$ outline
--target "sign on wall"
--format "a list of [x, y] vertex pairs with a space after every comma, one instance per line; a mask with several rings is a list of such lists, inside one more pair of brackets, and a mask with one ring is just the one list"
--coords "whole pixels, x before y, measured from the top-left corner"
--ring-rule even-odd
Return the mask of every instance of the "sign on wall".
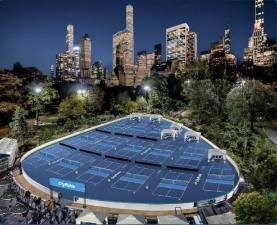
[[56, 187], [70, 190], [74, 191], [81, 192], [85, 193], [85, 184], [77, 182], [55, 178], [49, 178], [49, 184], [52, 186]]

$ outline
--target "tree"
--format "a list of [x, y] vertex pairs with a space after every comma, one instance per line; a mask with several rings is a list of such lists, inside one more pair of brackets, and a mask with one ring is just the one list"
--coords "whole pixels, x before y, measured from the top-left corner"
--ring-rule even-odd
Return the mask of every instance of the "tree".
[[7, 122], [10, 122], [13, 115], [16, 109], [17, 105], [13, 103], [5, 102], [0, 102], [0, 124], [7, 124]]
[[128, 102], [124, 104], [123, 108], [123, 112], [126, 114], [130, 114], [136, 112], [137, 112], [138, 106], [136, 102], [134, 101], [128, 101]]
[[275, 212], [274, 208], [272, 204], [268, 199], [268, 198], [264, 196], [257, 192], [252, 192], [250, 193], [245, 193], [241, 194], [235, 202], [234, 202], [232, 210], [235, 214], [235, 218], [237, 223], [252, 224], [264, 224], [276, 222], [277, 221], [273, 221], [274, 219], [274, 212]]
[[145, 98], [141, 96], [139, 97], [138, 97], [136, 101], [137, 105], [138, 112], [139, 111], [143, 112], [146, 111], [148, 103], [147, 102]]
[[201, 62], [195, 62], [197, 63], [182, 66], [178, 72], [177, 73], [177, 78], [182, 80], [182, 82], [186, 81], [187, 80], [195, 80], [210, 79], [211, 76], [208, 64]]
[[86, 113], [85, 108], [84, 100], [83, 100], [78, 96], [74, 95], [67, 98], [60, 103], [58, 111], [59, 113], [59, 117], [65, 120], [70, 119], [77, 119], [77, 118], [82, 116]]
[[267, 188], [272, 190], [277, 189], [277, 151], [275, 151], [275, 154], [273, 154], [269, 155], [267, 159], [263, 162], [259, 164], [256, 168], [254, 175], [255, 180], [256, 182], [254, 183], [257, 187], [262, 188]]
[[11, 131], [11, 135], [12, 137], [17, 139], [20, 143], [24, 143], [24, 139], [27, 135], [28, 129], [26, 119], [27, 112], [22, 108], [18, 106], [15, 111], [14, 115], [10, 124]]
[[128, 92], [124, 91], [126, 92], [121, 92], [116, 98], [112, 100], [111, 105], [111, 110], [115, 113], [126, 113], [123, 111], [125, 111], [124, 107], [127, 102], [132, 100], [131, 99], [130, 96], [129, 97]]
[[198, 120], [203, 120], [207, 121], [209, 120], [216, 115], [218, 115], [218, 109], [219, 101], [217, 95], [216, 95], [214, 86], [210, 80], [188, 80], [183, 83], [183, 87], [182, 96], [183, 96], [185, 100], [189, 101], [189, 104], [195, 113], [196, 113]]
[[36, 124], [38, 124], [39, 120], [39, 111], [43, 110], [46, 106], [51, 104], [52, 103], [58, 98], [58, 94], [57, 90], [53, 88], [51, 83], [48, 82], [47, 84], [41, 85], [40, 90], [42, 90], [38, 92], [34, 91], [34, 87], [30, 88], [29, 93], [27, 97], [27, 104], [30, 108], [31, 111], [36, 112]]
[[230, 91], [227, 96], [226, 103], [226, 108], [229, 119], [229, 121], [235, 124], [250, 123], [251, 129], [254, 130], [254, 123], [257, 119], [259, 117], [265, 118], [267, 115], [267, 110], [270, 106], [273, 100], [274, 94], [269, 86], [263, 84], [259, 81], [255, 80], [248, 80], [237, 86]]
[[96, 114], [101, 112], [102, 108], [103, 108], [104, 98], [104, 92], [101, 88], [96, 86], [91, 90], [88, 91], [88, 95], [86, 96], [84, 100], [85, 100], [85, 108], [88, 113]]

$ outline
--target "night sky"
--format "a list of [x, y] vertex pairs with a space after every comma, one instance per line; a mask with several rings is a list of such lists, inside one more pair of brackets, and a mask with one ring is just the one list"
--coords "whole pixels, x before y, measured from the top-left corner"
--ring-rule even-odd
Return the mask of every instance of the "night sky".
[[[125, 27], [125, 5], [129, 3], [133, 4], [134, 10], [135, 54], [142, 50], [153, 51], [153, 45], [157, 43], [163, 43], [163, 54], [165, 58], [165, 28], [187, 22], [191, 30], [198, 34], [198, 52], [209, 49], [211, 43], [218, 40], [223, 34], [225, 25], [229, 25], [232, 32], [232, 49], [238, 58], [242, 59], [243, 48], [247, 46], [248, 40], [252, 33], [254, 21], [254, 0], [0, 0], [0, 68], [11, 68], [14, 62], [19, 61], [25, 66], [36, 66], [48, 75], [50, 66], [55, 63], [55, 54], [59, 52], [65, 52], [65, 44], [66, 26], [70, 23], [74, 25], [74, 43], [79, 44], [82, 35], [88, 33], [92, 40], [92, 56], [93, 62], [101, 59], [106, 67], [111, 68], [112, 58], [112, 35]], [[265, 0], [265, 32], [271, 37], [277, 39], [277, 0]]]

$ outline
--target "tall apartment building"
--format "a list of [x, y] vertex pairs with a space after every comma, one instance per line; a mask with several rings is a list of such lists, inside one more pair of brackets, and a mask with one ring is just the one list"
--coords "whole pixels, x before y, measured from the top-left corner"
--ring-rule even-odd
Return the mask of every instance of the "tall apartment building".
[[276, 40], [274, 40], [272, 45], [272, 40], [267, 39], [267, 35], [264, 31], [264, 0], [255, 0], [255, 20], [253, 32], [251, 37], [249, 38], [248, 47], [244, 49], [244, 53], [243, 58], [244, 62], [253, 63], [254, 65], [263, 66], [270, 66], [277, 62], [277, 45]]
[[162, 59], [162, 44], [158, 44], [154, 45], [155, 62], [155, 64], [157, 64], [161, 63]]
[[66, 53], [58, 53], [56, 56], [56, 77], [58, 80], [69, 81], [74, 81], [76, 80], [74, 64], [74, 58]]
[[187, 64], [189, 64], [196, 60], [197, 56], [197, 37], [196, 33], [190, 31], [187, 23], [184, 23], [179, 25], [172, 27], [166, 29], [166, 60], [169, 61], [175, 60], [182, 63]]
[[64, 53], [60, 53], [56, 55], [56, 75], [57, 79], [64, 81], [74, 81], [77, 79], [78, 75], [78, 71], [79, 57], [77, 53], [76, 55], [76, 51], [74, 47], [73, 49], [74, 41], [74, 30], [73, 25], [69, 24], [68, 26], [67, 24], [66, 35], [66, 52]]
[[75, 68], [75, 76], [78, 77], [79, 77], [80, 73], [80, 48], [79, 46], [75, 46], [73, 49], [74, 66]]
[[227, 54], [231, 53], [231, 31], [229, 27], [227, 26], [224, 31], [223, 42], [223, 46], [224, 50]]
[[73, 51], [74, 39], [74, 30], [73, 25], [69, 24], [70, 25], [67, 25], [66, 43], [66, 53], [69, 55], [73, 55]]
[[133, 16], [133, 6], [131, 5], [127, 5], [126, 8], [126, 26], [124, 30], [120, 31], [113, 35], [113, 71], [116, 67], [116, 53], [120, 44], [120, 48], [121, 46], [123, 57], [123, 67], [124, 73], [120, 75], [120, 79], [119, 77], [120, 83], [119, 81], [120, 85], [128, 86], [132, 86], [134, 81], [134, 37]]
[[90, 79], [91, 75], [91, 40], [88, 35], [89, 34], [85, 34], [82, 38], [81, 40], [80, 57], [80, 77], [81, 81], [86, 82]]

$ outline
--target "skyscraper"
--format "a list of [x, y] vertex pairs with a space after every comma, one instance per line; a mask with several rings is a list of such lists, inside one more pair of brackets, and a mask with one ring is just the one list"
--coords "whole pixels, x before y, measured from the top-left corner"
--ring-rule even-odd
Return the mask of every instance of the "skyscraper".
[[275, 40], [272, 45], [272, 40], [268, 40], [267, 35], [264, 31], [264, 0], [255, 0], [255, 20], [253, 32], [252, 36], [249, 38], [248, 47], [244, 49], [244, 53], [243, 58], [244, 62], [249, 63], [253, 63], [254, 65], [263, 66], [270, 66], [277, 62], [277, 44]]
[[231, 31], [229, 27], [227, 26], [224, 31], [223, 42], [223, 46], [225, 53], [229, 54], [230, 52], [231, 54]]
[[74, 37], [74, 32], [73, 25], [69, 24], [70, 25], [67, 25], [66, 43], [66, 52], [67, 54], [72, 56], [73, 54]]
[[192, 32], [190, 32], [189, 27], [187, 23], [184, 23], [179, 25], [172, 27], [166, 29], [166, 60], [170, 61], [175, 60], [179, 62], [187, 64], [191, 63], [196, 60], [197, 54], [197, 37], [196, 33]]
[[160, 44], [156, 44], [155, 46], [154, 44], [154, 48], [155, 60], [155, 64], [157, 64], [161, 63], [161, 59], [162, 49], [162, 45]]
[[91, 74], [91, 41], [87, 33], [82, 37], [81, 42], [80, 59], [80, 77], [82, 81], [86, 81], [90, 78]]
[[254, 64], [259, 64], [259, 54], [262, 53], [264, 45], [267, 39], [267, 37], [265, 33], [264, 32], [264, 1], [262, 0], [255, 0], [255, 21], [253, 33], [252, 37], [253, 49], [253, 60]]
[[126, 8], [126, 26], [124, 30], [120, 31], [113, 35], [113, 69], [115, 69], [116, 65], [116, 56], [117, 46], [120, 45], [123, 52], [123, 68], [125, 75], [125, 77], [121, 79], [120, 84], [128, 86], [132, 86], [133, 84], [133, 78], [130, 76], [133, 76], [134, 68], [134, 38], [133, 17], [133, 6], [131, 5], [127, 5]]
[[75, 76], [78, 77], [79, 77], [80, 73], [80, 48], [79, 46], [75, 46], [73, 49], [74, 66], [75, 68]]

